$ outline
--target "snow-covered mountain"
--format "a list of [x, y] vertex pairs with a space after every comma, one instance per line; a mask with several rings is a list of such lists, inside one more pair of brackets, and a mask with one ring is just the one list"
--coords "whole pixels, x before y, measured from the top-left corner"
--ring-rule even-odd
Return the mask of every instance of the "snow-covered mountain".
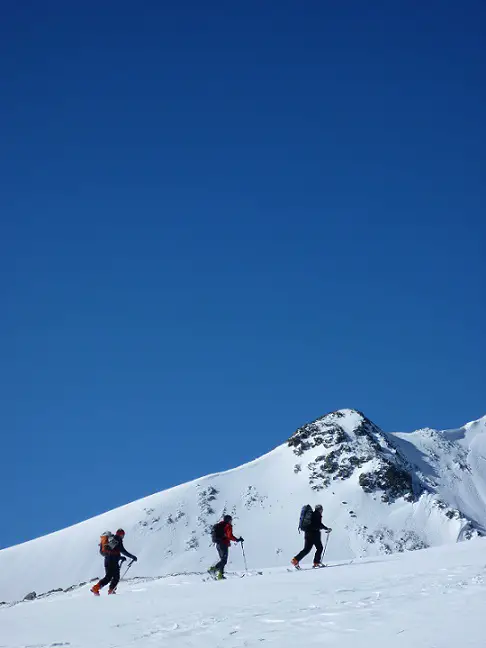
[[[210, 475], [142, 499], [58, 532], [0, 551], [0, 601], [17, 600], [33, 589], [38, 593], [57, 588], [65, 588], [101, 575], [103, 569], [97, 546], [100, 534], [108, 529], [124, 528], [126, 532], [125, 546], [140, 558], [131, 571], [132, 576], [152, 576], [174, 573], [203, 571], [215, 558], [209, 535], [210, 527], [225, 511], [233, 514], [236, 533], [244, 536], [248, 562], [252, 568], [285, 566], [302, 545], [302, 537], [296, 532], [301, 505], [320, 503], [324, 506], [324, 522], [332, 528], [326, 559], [333, 560], [377, 555], [453, 543], [481, 535], [486, 525], [486, 417], [455, 430], [443, 431], [425, 429], [410, 433], [385, 433], [362, 414], [354, 410], [339, 410], [298, 429], [287, 442], [257, 460], [227, 472]], [[232, 567], [237, 569], [243, 566], [241, 547], [233, 547], [230, 558]]]

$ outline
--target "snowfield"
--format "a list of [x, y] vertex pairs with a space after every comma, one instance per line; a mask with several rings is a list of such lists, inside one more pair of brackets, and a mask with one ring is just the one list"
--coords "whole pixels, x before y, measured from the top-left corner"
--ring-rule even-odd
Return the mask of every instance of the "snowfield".
[[323, 646], [341, 648], [458, 648], [478, 648], [486, 646], [486, 634], [483, 615], [486, 608], [486, 540], [472, 540], [468, 542], [426, 550], [354, 561], [350, 564], [336, 564], [317, 571], [290, 572], [285, 568], [263, 569], [263, 576], [252, 572], [242, 579], [232, 574], [225, 582], [203, 581], [202, 576], [192, 575], [121, 582], [117, 596], [92, 597], [88, 585], [68, 593], [54, 594], [43, 599], [0, 607], [0, 648], [52, 648], [56, 646], [75, 648], [138, 648], [161, 647], [228, 648]]

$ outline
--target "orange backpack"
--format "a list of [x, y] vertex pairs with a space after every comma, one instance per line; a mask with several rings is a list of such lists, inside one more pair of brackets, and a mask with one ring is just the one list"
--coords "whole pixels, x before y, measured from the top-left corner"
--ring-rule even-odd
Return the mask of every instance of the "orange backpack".
[[113, 546], [113, 540], [115, 536], [109, 531], [105, 531], [100, 537], [100, 541], [99, 546], [100, 554], [104, 556], [109, 555], [111, 551], [114, 547]]

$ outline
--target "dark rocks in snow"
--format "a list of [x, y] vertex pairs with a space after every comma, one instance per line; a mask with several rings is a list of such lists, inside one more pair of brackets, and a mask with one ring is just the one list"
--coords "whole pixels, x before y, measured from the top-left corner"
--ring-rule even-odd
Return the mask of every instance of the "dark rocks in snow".
[[187, 541], [186, 544], [186, 551], [194, 550], [198, 549], [199, 545], [199, 541], [197, 537], [195, 530]]
[[63, 588], [56, 588], [48, 591], [47, 594], [49, 595], [54, 593], [63, 592]]
[[199, 491], [198, 496], [198, 503], [200, 510], [202, 514], [210, 516], [215, 514], [215, 511], [211, 503], [215, 501], [219, 492], [214, 486], [210, 486], [206, 488]]
[[359, 456], [353, 453], [349, 444], [341, 445], [328, 453], [328, 454], [317, 457], [315, 461], [308, 464], [309, 473], [309, 481], [311, 485], [315, 490], [319, 490], [330, 485], [332, 480], [343, 480], [351, 477], [355, 470], [359, 468], [369, 461], [371, 457], [368, 453]]
[[33, 591], [29, 593], [23, 598], [23, 601], [28, 601], [35, 600], [37, 597], [37, 595], [35, 591]]
[[307, 424], [297, 430], [288, 441], [288, 445], [293, 448], [295, 455], [300, 456], [307, 450], [314, 447], [321, 446], [325, 448], [330, 448], [337, 444], [347, 441], [347, 436], [343, 429], [339, 426], [334, 426], [326, 427], [318, 424], [320, 420]]
[[156, 516], [149, 520], [143, 520], [138, 522], [139, 526], [143, 528], [147, 528], [148, 527], [150, 531], [156, 530], [155, 529], [157, 525], [160, 521], [160, 516]]
[[436, 499], [432, 502], [434, 506], [444, 513], [447, 518], [451, 520], [455, 520], [459, 522], [463, 525], [461, 533], [461, 539], [465, 540], [469, 540], [474, 538], [483, 537], [484, 533], [479, 529], [474, 527], [472, 522], [465, 517], [458, 509], [453, 508], [448, 505], [441, 499]]
[[471, 523], [469, 523], [469, 526], [463, 530], [462, 537], [463, 540], [469, 540], [477, 538], [484, 537], [484, 534], [479, 530], [472, 527]]
[[381, 498], [383, 502], [390, 503], [401, 497], [410, 502], [415, 501], [416, 497], [414, 493], [413, 482], [411, 474], [398, 466], [386, 460], [381, 460], [380, 466], [376, 469], [372, 471], [363, 473], [359, 476], [359, 483], [364, 492], [369, 493], [373, 493], [378, 490], [382, 491]]
[[262, 505], [267, 498], [268, 497], [264, 495], [260, 495], [254, 486], [250, 485], [243, 495], [242, 499], [244, 504], [245, 508], [249, 509], [258, 504]]
[[172, 513], [169, 513], [166, 519], [166, 525], [170, 525], [174, 524], [178, 522], [183, 518], [185, 517], [185, 512], [181, 509], [179, 509], [174, 516]]
[[437, 499], [438, 500], [434, 500], [433, 504], [438, 508], [441, 510], [448, 508], [447, 504], [441, 500]]
[[55, 588], [57, 589], [52, 589], [45, 593], [43, 593], [37, 596], [38, 599], [50, 596], [51, 595], [57, 593], [64, 592], [63, 588]]
[[381, 527], [370, 533], [365, 525], [357, 528], [357, 533], [366, 540], [367, 543], [379, 546], [380, 553], [388, 554], [400, 552], [411, 551], [427, 548], [428, 546], [418, 535], [417, 533], [411, 530], [404, 530], [398, 533], [387, 527]]
[[313, 490], [319, 491], [330, 486], [332, 481], [349, 479], [353, 474], [370, 462], [375, 462], [375, 466], [359, 476], [359, 483], [365, 492], [370, 493], [381, 491], [381, 500], [390, 504], [401, 496], [412, 502], [423, 489], [419, 485], [414, 486], [411, 467], [390, 438], [360, 412], [355, 412], [357, 422], [352, 430], [346, 431], [341, 424], [341, 419], [347, 415], [343, 412], [334, 412], [298, 429], [287, 443], [298, 457], [311, 449], [322, 448], [323, 452], [307, 465], [309, 473], [309, 482]]

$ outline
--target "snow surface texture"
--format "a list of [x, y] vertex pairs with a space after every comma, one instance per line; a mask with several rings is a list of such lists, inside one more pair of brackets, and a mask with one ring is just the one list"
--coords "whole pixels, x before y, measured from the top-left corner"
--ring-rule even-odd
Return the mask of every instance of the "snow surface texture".
[[455, 545], [331, 566], [325, 569], [298, 572], [280, 568], [265, 570], [262, 576], [233, 577], [223, 582], [203, 582], [201, 577], [188, 575], [148, 581], [142, 579], [121, 583], [117, 596], [92, 597], [87, 586], [68, 593], [54, 594], [47, 598], [0, 607], [0, 648], [51, 648], [58, 646], [73, 648], [165, 648], [254, 648], [258, 646], [293, 648], [300, 646], [399, 648], [481, 648], [486, 644], [483, 617], [486, 601], [486, 541], [481, 539]]
[[[452, 543], [477, 537], [486, 525], [486, 417], [453, 431], [420, 430], [413, 433], [385, 433], [360, 413], [353, 410], [340, 410], [302, 427], [287, 442], [261, 458], [228, 472], [211, 475], [142, 499], [66, 529], [0, 552], [0, 601], [17, 601], [33, 590], [39, 594], [89, 581], [104, 574], [97, 546], [101, 532], [122, 527], [126, 530], [125, 546], [140, 559], [130, 570], [130, 576], [144, 577], [203, 571], [216, 560], [209, 529], [225, 512], [234, 515], [235, 534], [244, 536], [247, 559], [252, 568], [284, 567], [302, 546], [302, 537], [296, 532], [301, 505], [321, 503], [324, 508], [324, 523], [333, 528], [325, 560], [339, 561], [359, 557], [374, 556]], [[240, 546], [230, 550], [230, 569], [241, 570], [244, 565]]]

